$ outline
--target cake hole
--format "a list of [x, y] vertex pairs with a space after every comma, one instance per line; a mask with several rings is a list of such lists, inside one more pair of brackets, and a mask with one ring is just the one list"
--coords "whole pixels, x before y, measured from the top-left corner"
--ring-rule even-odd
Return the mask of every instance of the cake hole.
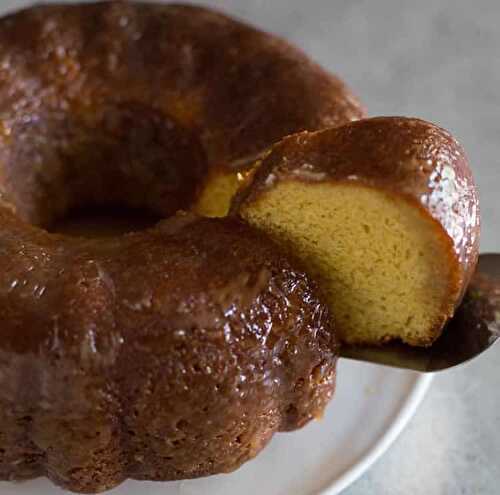
[[104, 207], [70, 211], [67, 216], [55, 222], [48, 230], [53, 233], [62, 234], [75, 237], [94, 238], [102, 238], [118, 236], [133, 232], [145, 230], [152, 227], [162, 219], [162, 218], [146, 210], [123, 207], [118, 208]]
[[[31, 118], [26, 122], [13, 122], [12, 135], [4, 154], [12, 161], [4, 166], [8, 173], [3, 183], [2, 199], [23, 220], [39, 227], [57, 232], [70, 230], [70, 234], [87, 237], [107, 236], [141, 229], [153, 223], [149, 215], [132, 215], [128, 209], [137, 208], [155, 212], [163, 218], [174, 215], [178, 210], [187, 210], [192, 206], [198, 195], [199, 185], [205, 181], [208, 169], [207, 158], [202, 144], [195, 133], [173, 117], [152, 106], [130, 101], [117, 102], [113, 99], [96, 104], [92, 112], [82, 111], [56, 113], [40, 107], [40, 118]], [[74, 210], [82, 210], [86, 218], [91, 211], [86, 208], [97, 208], [99, 221], [77, 220], [78, 214], [70, 214]], [[109, 215], [108, 207], [119, 210]], [[66, 222], [77, 226], [66, 227]], [[33, 156], [38, 164], [33, 165]], [[106, 221], [110, 215], [113, 221]]]

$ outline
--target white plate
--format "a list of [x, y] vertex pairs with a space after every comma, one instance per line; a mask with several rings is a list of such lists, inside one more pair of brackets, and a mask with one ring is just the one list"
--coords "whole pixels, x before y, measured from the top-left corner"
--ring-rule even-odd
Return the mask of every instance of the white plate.
[[[323, 419], [312, 423], [298, 432], [278, 434], [262, 454], [234, 473], [196, 480], [166, 483], [138, 482], [130, 481], [107, 493], [111, 495], [261, 495], [336, 495], [361, 475], [390, 445], [412, 417], [430, 384], [431, 376], [342, 360], [339, 365], [338, 390]], [[20, 484], [0, 483], [0, 495], [51, 495], [62, 492], [56, 489], [45, 479]]]

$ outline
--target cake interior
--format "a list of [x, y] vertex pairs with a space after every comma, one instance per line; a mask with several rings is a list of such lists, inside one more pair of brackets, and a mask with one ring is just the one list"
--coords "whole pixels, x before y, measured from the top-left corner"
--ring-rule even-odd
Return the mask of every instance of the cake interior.
[[379, 344], [392, 340], [398, 340], [414, 345], [431, 345], [452, 309], [457, 284], [448, 260], [453, 259], [451, 242], [438, 223], [428, 216], [421, 207], [398, 195], [351, 182], [305, 183], [298, 181], [282, 181], [242, 208], [241, 213], [249, 222], [266, 230], [286, 248], [303, 260], [308, 270], [321, 284], [337, 322], [337, 327], [344, 342], [354, 344]]
[[228, 171], [217, 170], [212, 173], [210, 173], [198, 198], [192, 209], [197, 213], [203, 216], [212, 217], [223, 217], [227, 215], [231, 201], [240, 184], [239, 173]]

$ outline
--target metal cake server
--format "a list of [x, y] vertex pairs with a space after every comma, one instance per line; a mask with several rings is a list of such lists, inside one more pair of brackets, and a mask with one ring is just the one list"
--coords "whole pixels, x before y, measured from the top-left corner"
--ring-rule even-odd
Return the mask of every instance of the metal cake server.
[[340, 353], [341, 357], [357, 360], [424, 372], [435, 372], [451, 368], [466, 362], [482, 354], [496, 342], [500, 336], [500, 254], [482, 254], [479, 258], [477, 269], [468, 288], [463, 301], [457, 310], [453, 318], [449, 321], [442, 334], [430, 348], [417, 348], [402, 344], [391, 344], [379, 347], [361, 346], [342, 346]]

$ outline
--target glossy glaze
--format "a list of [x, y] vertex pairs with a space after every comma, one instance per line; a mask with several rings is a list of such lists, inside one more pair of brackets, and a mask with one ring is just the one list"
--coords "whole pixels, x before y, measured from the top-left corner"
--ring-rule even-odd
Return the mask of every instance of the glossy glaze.
[[[312, 130], [340, 124], [362, 117], [363, 109], [341, 81], [312, 62], [301, 52], [284, 41], [213, 11], [193, 6], [126, 3], [118, 1], [79, 5], [46, 5], [25, 10], [0, 20], [0, 196], [13, 206], [24, 219], [44, 226], [69, 208], [83, 204], [109, 202], [142, 204], [164, 215], [189, 205], [209, 167], [246, 168], [251, 158], [287, 134], [305, 129]], [[159, 176], [165, 178], [160, 190], [156, 190]]]
[[405, 197], [430, 214], [446, 232], [453, 244], [455, 259], [449, 262], [454, 264], [462, 294], [467, 286], [476, 266], [479, 246], [480, 216], [477, 192], [464, 150], [458, 142], [444, 129], [423, 120], [399, 117], [378, 117], [353, 122], [337, 128], [314, 132], [303, 132], [286, 138], [274, 147], [233, 203], [233, 212], [237, 214], [238, 208], [245, 202], [255, 201], [261, 192], [271, 188], [281, 180], [324, 181], [352, 181], [380, 188]]
[[264, 235], [233, 219], [204, 219], [183, 215], [164, 221], [151, 230], [116, 238], [89, 240], [56, 236], [23, 224], [11, 214], [2, 211], [0, 303], [2, 322], [0, 349], [0, 478], [15, 479], [45, 475], [70, 490], [93, 492], [112, 487], [127, 477], [162, 480], [200, 476], [233, 470], [260, 451], [275, 431], [295, 429], [321, 414], [334, 389], [337, 347], [328, 310], [321, 302], [313, 283], [290, 263]]

